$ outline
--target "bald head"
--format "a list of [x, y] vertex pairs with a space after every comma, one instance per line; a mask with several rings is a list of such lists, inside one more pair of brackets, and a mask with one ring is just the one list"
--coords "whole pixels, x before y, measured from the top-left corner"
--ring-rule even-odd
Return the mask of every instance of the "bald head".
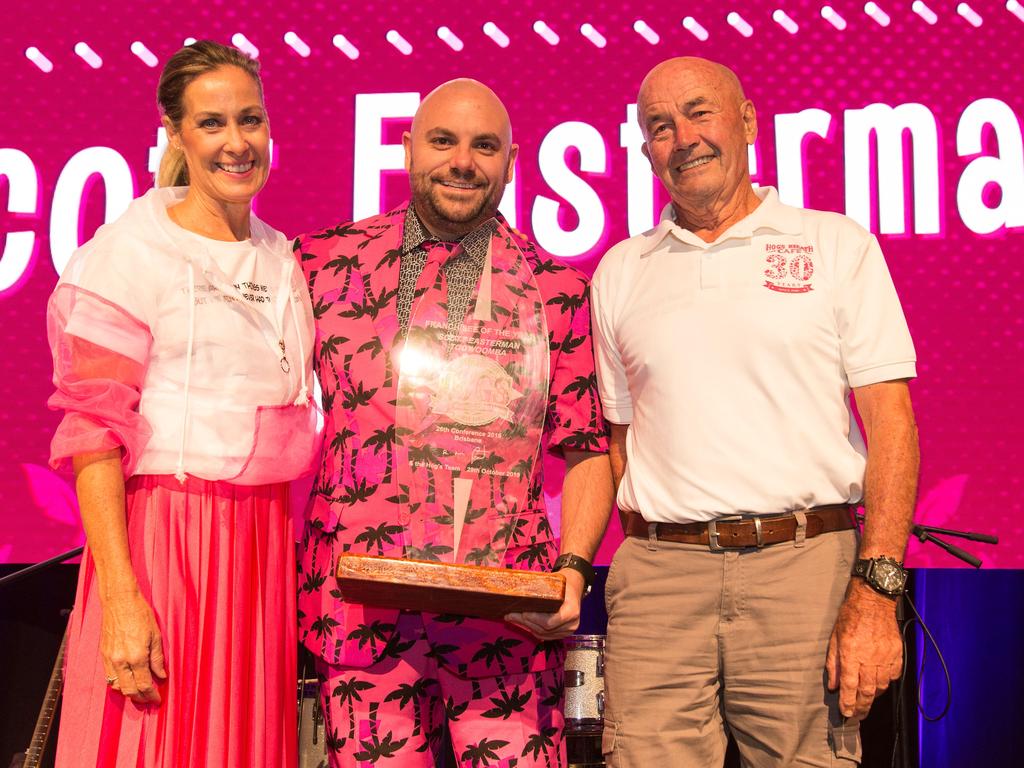
[[513, 143], [509, 115], [501, 101], [489, 87], [472, 79], [456, 79], [441, 85], [424, 98], [414, 117], [410, 131], [403, 135], [406, 163], [409, 172], [413, 206], [422, 221], [433, 234], [444, 239], [460, 238], [496, 214], [505, 187], [511, 180], [518, 147]]
[[647, 74], [641, 84], [638, 94], [638, 112], [642, 116], [644, 105], [658, 94], [673, 86], [689, 84], [717, 92], [724, 103], [730, 103], [740, 106], [746, 99], [740, 80], [731, 69], [719, 63], [699, 57], [677, 57], [658, 64]]
[[471, 109], [501, 127], [499, 134], [504, 143], [511, 144], [511, 127], [508, 113], [504, 105], [492, 89], [480, 82], [469, 78], [459, 78], [447, 82], [434, 89], [423, 99], [413, 118], [411, 130], [413, 135], [437, 123], [439, 119], [455, 108], [463, 110]]

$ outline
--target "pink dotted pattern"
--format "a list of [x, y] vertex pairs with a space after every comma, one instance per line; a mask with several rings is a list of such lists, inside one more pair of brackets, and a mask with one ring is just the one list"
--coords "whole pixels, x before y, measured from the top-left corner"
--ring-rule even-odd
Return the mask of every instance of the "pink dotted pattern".
[[[692, 1], [683, 6], [626, 1], [546, 3], [527, 0], [503, 6], [472, 0], [393, 13], [394, 4], [309, 2], [180, 2], [159, 7], [98, 0], [81, 9], [58, 0], [38, 0], [5, 17], [0, 37], [0, 143], [29, 154], [41, 178], [39, 212], [31, 217], [7, 215], [8, 183], [0, 178], [0, 236], [27, 226], [39, 235], [36, 257], [22, 283], [0, 295], [0, 500], [0, 561], [36, 561], [80, 540], [67, 478], [41, 472], [56, 417], [45, 409], [51, 367], [44, 337], [43, 306], [56, 278], [49, 256], [49, 209], [57, 177], [70, 156], [86, 146], [112, 146], [129, 161], [139, 193], [151, 184], [146, 167], [157, 124], [154, 93], [158, 72], [131, 50], [137, 40], [162, 63], [189, 37], [229, 41], [239, 32], [259, 50], [279, 162], [259, 205], [263, 216], [289, 234], [348, 218], [352, 209], [354, 93], [429, 90], [449, 77], [471, 76], [491, 84], [507, 104], [521, 146], [519, 226], [529, 232], [530, 208], [537, 195], [554, 196], [536, 167], [537, 149], [550, 128], [569, 119], [591, 123], [607, 140], [608, 170], [586, 176], [609, 210], [601, 243], [575, 262], [590, 271], [605, 247], [626, 236], [626, 161], [617, 136], [640, 80], [652, 65], [672, 55], [704, 55], [729, 64], [740, 74], [760, 113], [759, 182], [775, 183], [773, 115], [817, 107], [832, 114], [835, 132], [807, 144], [809, 206], [844, 211], [842, 112], [875, 103], [924, 103], [940, 121], [941, 236], [881, 236], [918, 347], [920, 378], [912, 385], [924, 453], [919, 518], [930, 524], [998, 533], [1003, 544], [980, 552], [989, 567], [1024, 567], [1022, 488], [1024, 419], [1017, 410], [1024, 371], [1023, 243], [1021, 229], [980, 237], [967, 230], [956, 211], [956, 183], [966, 163], [956, 152], [956, 124], [965, 107], [980, 97], [999, 98], [1021, 115], [1024, 25], [1002, 0], [971, 0], [980, 26], [962, 17], [953, 2], [928, 2], [938, 20], [931, 25], [905, 0], [880, 2], [891, 23], [882, 27], [854, 0], [829, 3], [846, 22], [842, 31], [822, 17], [823, 2]], [[102, 218], [103, 185], [92, 186], [82, 213], [85, 231], [92, 232]], [[913, 565], [954, 566], [958, 563], [933, 549], [911, 551]], [[541, 19], [558, 33], [558, 45], [548, 44], [532, 28]], [[82, 41], [103, 61], [96, 70], [74, 52]], [[400, 176], [385, 185], [389, 204], [406, 195]], [[747, 38], [726, 21], [733, 10], [754, 30]], [[393, 28], [413, 49], [406, 56], [385, 39]], [[352, 60], [332, 42], [339, 33], [360, 51]], [[46, 73], [24, 53], [34, 46], [53, 66]], [[483, 30], [492, 21], [510, 41], [503, 48]], [[459, 51], [437, 35], [442, 24], [464, 44]], [[707, 32], [703, 42], [682, 24], [689, 15]], [[311, 50], [303, 57], [283, 37], [290, 31]], [[602, 48], [579, 31], [585, 22], [601, 33]], [[780, 7], [798, 30], [794, 33], [772, 18]], [[640, 19], [658, 41], [635, 30]], [[385, 135], [397, 141], [399, 126]]]

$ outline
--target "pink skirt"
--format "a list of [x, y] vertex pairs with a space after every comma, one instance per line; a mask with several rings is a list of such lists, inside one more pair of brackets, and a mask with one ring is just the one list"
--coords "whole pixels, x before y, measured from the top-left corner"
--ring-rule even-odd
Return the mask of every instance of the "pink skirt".
[[100, 653], [101, 609], [94, 563], [87, 550], [83, 559], [66, 651], [66, 672], [56, 764], [57, 768], [200, 768], [293, 768], [296, 763], [296, 650], [295, 567], [287, 484], [246, 487], [188, 477], [184, 486], [170, 476], [134, 476], [126, 483], [129, 549], [140, 588], [153, 607], [162, 636], [168, 678], [158, 685], [162, 704], [139, 706], [107, 686]]

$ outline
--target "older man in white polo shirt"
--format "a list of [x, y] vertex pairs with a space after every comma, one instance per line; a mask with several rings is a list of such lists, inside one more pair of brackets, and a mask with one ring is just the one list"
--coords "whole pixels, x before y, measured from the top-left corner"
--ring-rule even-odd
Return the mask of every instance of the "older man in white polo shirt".
[[[894, 608], [905, 578], [901, 563], [913, 512], [919, 460], [916, 429], [906, 381], [915, 375], [915, 348], [876, 238], [842, 215], [788, 207], [771, 188], [753, 189], [747, 166], [747, 146], [756, 139], [756, 113], [731, 70], [706, 60], [680, 57], [651, 70], [639, 90], [638, 112], [650, 164], [673, 200], [657, 228], [616, 245], [601, 262], [591, 287], [599, 381], [605, 415], [613, 424], [612, 458], [627, 537], [614, 559], [607, 582], [608, 630], [604, 749], [610, 766], [721, 766], [729, 728], [749, 767], [855, 765], [860, 759], [858, 721], [901, 669], [901, 648]], [[858, 542], [851, 514], [860, 503], [865, 507], [865, 528]], [[867, 445], [851, 412], [851, 391], [864, 424]]]

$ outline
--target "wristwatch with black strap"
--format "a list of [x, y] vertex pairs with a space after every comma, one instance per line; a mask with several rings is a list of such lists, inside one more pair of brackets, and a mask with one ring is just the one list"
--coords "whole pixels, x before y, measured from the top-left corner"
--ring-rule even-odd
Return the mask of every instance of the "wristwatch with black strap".
[[874, 591], [891, 598], [896, 598], [904, 593], [907, 579], [907, 572], [900, 562], [892, 558], [882, 556], [877, 558], [859, 559], [853, 565], [852, 576], [862, 578]]
[[573, 553], [566, 553], [559, 556], [555, 561], [552, 570], [554, 572], [567, 568], [574, 570], [581, 574], [584, 580], [584, 587], [583, 598], [590, 594], [595, 577], [595, 570], [589, 561]]

